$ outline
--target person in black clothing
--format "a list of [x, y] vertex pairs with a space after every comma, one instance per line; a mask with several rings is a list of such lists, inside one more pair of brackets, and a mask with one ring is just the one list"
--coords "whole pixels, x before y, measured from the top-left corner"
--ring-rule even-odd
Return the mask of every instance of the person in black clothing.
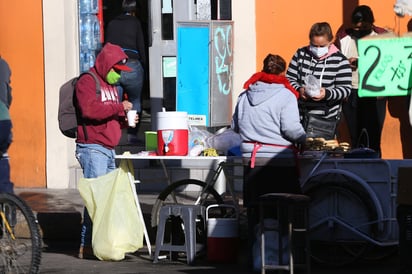
[[[128, 57], [127, 66], [133, 69], [129, 72], [125, 71], [121, 71], [121, 78], [119, 84], [119, 90], [121, 97], [126, 96], [129, 101], [133, 104], [133, 108], [140, 116], [142, 109], [141, 105], [142, 103], [142, 92], [145, 76], [145, 69], [146, 57], [144, 35], [140, 21], [136, 16], [136, 0], [123, 0], [122, 5], [123, 14], [120, 15], [111, 20], [108, 24], [105, 31], [105, 43], [109, 42], [117, 45], [121, 47]], [[137, 135], [139, 127], [138, 125], [134, 128], [128, 128], [127, 130], [129, 143], [134, 144], [138, 143]]]
[[[381, 156], [381, 138], [386, 114], [387, 102], [387, 97], [358, 97], [359, 78], [358, 65], [358, 40], [365, 37], [371, 37], [389, 32], [385, 29], [374, 25], [375, 20], [372, 9], [368, 6], [362, 5], [357, 7], [352, 11], [351, 20], [352, 25], [348, 28], [341, 28], [336, 34], [335, 44], [348, 59], [352, 70], [352, 86], [351, 95], [343, 102], [343, 112], [348, 128], [351, 140], [351, 145], [353, 148], [360, 147], [368, 147], [374, 150]], [[368, 136], [362, 136], [365, 129]]]
[[12, 122], [10, 117], [9, 110], [12, 101], [11, 88], [10, 83], [11, 71], [9, 66], [7, 62], [0, 56], [0, 192], [14, 193], [14, 184], [10, 180], [10, 170], [9, 157], [7, 153], [9, 147], [12, 141]]

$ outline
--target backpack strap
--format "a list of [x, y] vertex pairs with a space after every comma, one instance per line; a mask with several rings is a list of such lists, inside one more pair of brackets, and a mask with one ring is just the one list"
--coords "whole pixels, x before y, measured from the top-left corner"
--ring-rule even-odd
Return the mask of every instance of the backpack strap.
[[96, 85], [96, 95], [99, 96], [101, 92], [100, 87], [100, 82], [96, 75], [92, 72], [91, 71], [87, 71], [85, 72], [84, 72], [80, 75], [78, 79], [80, 79], [81, 76], [85, 74], [89, 74], [90, 75], [94, 78]]
[[[92, 76], [95, 81], [96, 85], [96, 97], [99, 97], [101, 93], [100, 87], [100, 83], [98, 78], [97, 77], [94, 73], [90, 71], [86, 71], [86, 72], [81, 73], [79, 77], [77, 79], [76, 83], [77, 85], [77, 81], [81, 78], [80, 77], [86, 74], [88, 74]], [[82, 125], [86, 141], [88, 138], [88, 136], [85, 123], [84, 122], [82, 118]]]

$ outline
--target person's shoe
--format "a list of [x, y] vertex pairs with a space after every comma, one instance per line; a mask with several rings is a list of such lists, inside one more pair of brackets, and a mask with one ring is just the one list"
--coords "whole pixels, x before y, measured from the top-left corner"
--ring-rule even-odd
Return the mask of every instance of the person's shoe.
[[78, 257], [79, 259], [83, 259], [83, 254], [84, 248], [82, 245], [79, 249]]
[[93, 251], [92, 247], [88, 246], [81, 246], [79, 250], [78, 257], [80, 259], [97, 259], [93, 252]]
[[150, 118], [151, 116], [151, 114], [145, 110], [142, 110], [141, 114], [141, 118]]

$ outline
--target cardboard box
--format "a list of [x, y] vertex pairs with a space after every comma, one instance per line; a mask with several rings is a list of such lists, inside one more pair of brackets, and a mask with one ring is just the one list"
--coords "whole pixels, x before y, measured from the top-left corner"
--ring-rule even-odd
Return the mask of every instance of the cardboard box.
[[398, 204], [407, 205], [412, 205], [412, 167], [399, 167], [398, 170], [398, 185], [397, 198], [397, 202]]

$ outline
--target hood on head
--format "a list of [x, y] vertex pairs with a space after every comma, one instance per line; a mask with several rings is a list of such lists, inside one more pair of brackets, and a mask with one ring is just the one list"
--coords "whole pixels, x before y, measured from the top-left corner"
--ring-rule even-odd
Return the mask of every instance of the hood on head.
[[[102, 78], [104, 78], [110, 70], [112, 68], [116, 65], [122, 64], [124, 61], [128, 59], [128, 57], [127, 56], [119, 46], [110, 43], [106, 43], [99, 53], [96, 58], [95, 65], [96, 70]], [[127, 70], [124, 68], [120, 69], [123, 70]], [[122, 67], [126, 65], [121, 65]]]
[[251, 85], [250, 86], [247, 92], [247, 97], [251, 105], [254, 106], [264, 103], [272, 97], [277, 96], [278, 92], [279, 89], [283, 89], [285, 88], [283, 84], [271, 83], [267, 83], [259, 81], [257, 81], [257, 82]]

